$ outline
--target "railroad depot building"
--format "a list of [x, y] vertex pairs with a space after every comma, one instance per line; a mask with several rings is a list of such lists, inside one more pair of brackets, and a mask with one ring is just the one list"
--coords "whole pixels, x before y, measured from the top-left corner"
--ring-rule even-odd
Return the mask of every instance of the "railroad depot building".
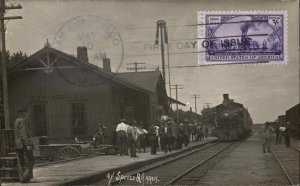
[[300, 133], [299, 134], [300, 128], [300, 103], [299, 103], [295, 105], [286, 111], [286, 123], [287, 121], [290, 125], [291, 130], [293, 135], [299, 137]]
[[27, 59], [8, 71], [8, 90], [11, 128], [13, 128], [13, 123], [17, 115], [17, 110], [24, 107], [30, 110], [29, 122], [34, 136], [48, 136], [49, 140], [57, 141], [65, 139], [74, 139], [74, 137], [79, 137], [79, 139], [90, 137], [94, 135], [98, 123], [105, 124], [108, 128], [106, 135], [109, 139], [112, 130], [114, 130], [113, 124], [123, 118], [130, 120], [142, 121], [145, 125], [150, 121], [159, 120], [160, 116], [168, 110], [168, 100], [162, 76], [160, 71], [123, 73], [115, 73], [111, 72], [110, 59], [103, 59], [103, 68], [100, 68], [88, 62], [87, 51], [86, 47], [77, 47], [77, 58], [50, 47], [49, 44], [32, 55]]

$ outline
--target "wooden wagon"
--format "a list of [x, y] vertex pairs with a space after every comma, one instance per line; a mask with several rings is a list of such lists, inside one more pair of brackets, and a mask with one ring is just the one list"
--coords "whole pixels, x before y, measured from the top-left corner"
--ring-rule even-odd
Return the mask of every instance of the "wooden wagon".
[[116, 155], [118, 152], [118, 147], [111, 145], [101, 145], [96, 148], [95, 148], [88, 143], [77, 143], [73, 144], [55, 144], [43, 145], [39, 145], [39, 156], [44, 158], [50, 161], [64, 160], [68, 160], [78, 158], [82, 156], [97, 155]]
[[77, 158], [81, 156], [81, 145], [79, 144], [50, 144], [48, 145], [40, 145], [38, 146], [39, 150], [39, 154], [35, 156], [38, 156], [43, 157], [50, 161], [63, 160], [67, 160]]

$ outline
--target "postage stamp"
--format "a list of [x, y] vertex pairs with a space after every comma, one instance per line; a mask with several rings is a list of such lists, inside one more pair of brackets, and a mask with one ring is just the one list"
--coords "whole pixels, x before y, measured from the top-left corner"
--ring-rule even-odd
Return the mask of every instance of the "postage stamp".
[[198, 64], [206, 65], [223, 64], [240, 64], [257, 63], [286, 64], [288, 60], [287, 39], [287, 11], [209, 11], [205, 12], [201, 11], [198, 14], [198, 39], [201, 40], [198, 44]]

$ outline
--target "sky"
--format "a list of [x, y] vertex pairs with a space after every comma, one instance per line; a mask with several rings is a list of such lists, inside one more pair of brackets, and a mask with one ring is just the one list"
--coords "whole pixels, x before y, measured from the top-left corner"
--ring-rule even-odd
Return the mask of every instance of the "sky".
[[[76, 55], [76, 48], [83, 45], [88, 46], [89, 62], [102, 67], [101, 57], [105, 56], [111, 59], [112, 72], [126, 72], [128, 67], [127, 63], [139, 62], [141, 67], [146, 67], [142, 70], [153, 70], [159, 65], [161, 69], [161, 57], [160, 48], [154, 45], [156, 32], [156, 20], [165, 20], [168, 28], [169, 50], [169, 57], [165, 54], [165, 61], [170, 63], [170, 76], [171, 84], [182, 84], [182, 89], [178, 90], [178, 96], [180, 101], [188, 105], [180, 108], [188, 111], [190, 106], [194, 111], [194, 100], [191, 95], [196, 94], [200, 96], [197, 100], [197, 111], [201, 111], [205, 103], [215, 106], [222, 102], [222, 94], [228, 93], [231, 98], [243, 104], [249, 111], [255, 123], [261, 123], [275, 120], [278, 115], [284, 114], [287, 109], [299, 103], [299, 64], [298, 43], [299, 39], [298, 22], [298, 1], [280, 1], [276, 0], [258, 1], [235, 0], [169, 1], [111, 1], [39, 0], [8, 0], [6, 5], [19, 3], [24, 7], [20, 10], [9, 10], [6, 16], [23, 16], [22, 20], [12, 20], [6, 23], [7, 31], [6, 37], [7, 49], [13, 52], [21, 50], [30, 55], [41, 49], [45, 45], [47, 38], [51, 46], [69, 54]], [[197, 23], [197, 11], [214, 11], [263, 10], [286, 10], [288, 15], [287, 28], [287, 40], [285, 44], [288, 49], [288, 63], [283, 65], [265, 64], [254, 64], [244, 65], [238, 64], [206, 66], [199, 66], [198, 62], [197, 47], [195, 43], [199, 27], [189, 26]], [[178, 68], [181, 66], [194, 66], [192, 67]], [[172, 98], [176, 91], [172, 90]]]

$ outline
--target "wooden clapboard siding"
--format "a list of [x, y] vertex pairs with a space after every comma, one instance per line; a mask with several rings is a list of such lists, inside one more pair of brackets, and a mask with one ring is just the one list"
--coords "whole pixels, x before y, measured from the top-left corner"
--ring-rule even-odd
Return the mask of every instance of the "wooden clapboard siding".
[[[18, 108], [25, 107], [31, 109], [34, 104], [45, 103], [46, 105], [47, 130], [49, 138], [70, 138], [74, 137], [71, 130], [72, 126], [71, 115], [71, 103], [82, 102], [85, 106], [85, 118], [86, 134], [83, 136], [91, 137], [94, 133], [98, 122], [109, 124], [113, 121], [112, 116], [110, 84], [106, 79], [92, 72], [85, 71], [84, 76], [91, 81], [95, 83], [94, 85], [84, 87], [75, 85], [65, 80], [60, 74], [55, 71], [49, 74], [48, 74], [43, 71], [27, 71], [22, 73], [22, 78], [18, 78], [11, 82], [9, 86], [9, 93], [11, 116], [11, 121], [14, 121], [16, 117], [16, 112]], [[77, 75], [81, 73], [80, 69], [71, 69], [73, 70], [65, 73], [67, 77], [71, 77], [73, 75]], [[32, 130], [35, 131], [34, 126], [35, 125], [31, 125]], [[28, 121], [32, 124], [33, 122], [32, 118]]]

